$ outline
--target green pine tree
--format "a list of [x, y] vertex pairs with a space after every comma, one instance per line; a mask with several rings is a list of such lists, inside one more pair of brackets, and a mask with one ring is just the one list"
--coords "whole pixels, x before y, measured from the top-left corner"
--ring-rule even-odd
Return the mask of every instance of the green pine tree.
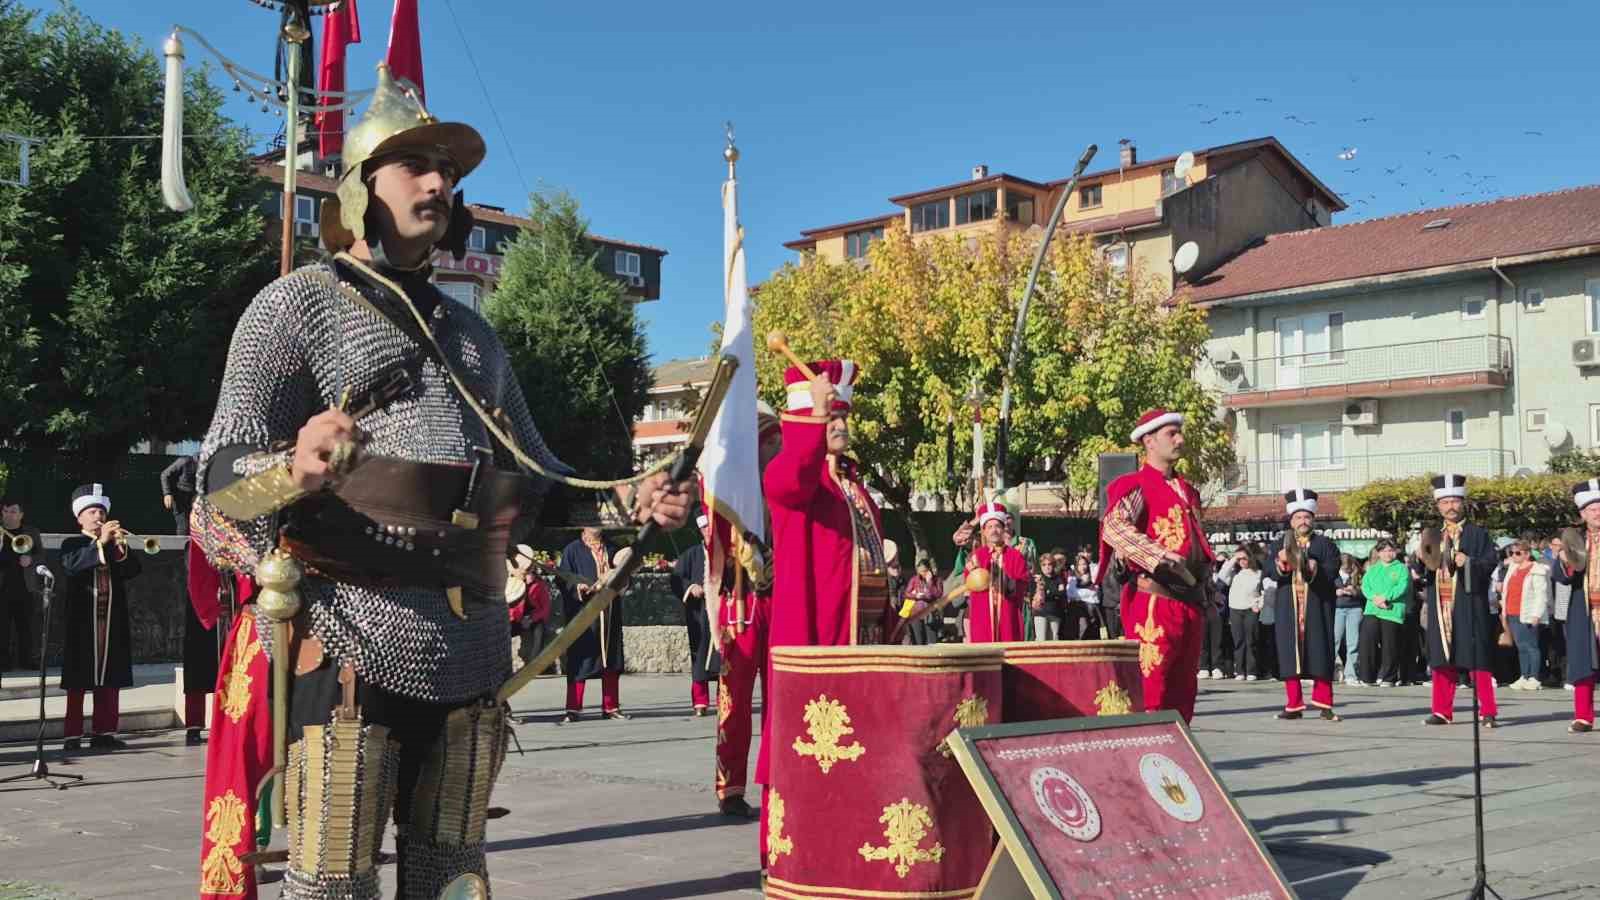
[[42, 17], [13, 0], [0, 0], [0, 130], [39, 139], [32, 152], [29, 186], [0, 185], [0, 445], [52, 454], [65, 468], [108, 472], [117, 469], [131, 445], [143, 439], [179, 440], [203, 434], [214, 407], [232, 327], [249, 298], [274, 276], [272, 244], [261, 211], [265, 187], [252, 168], [246, 133], [222, 116], [222, 94], [198, 71], [186, 83], [184, 167], [197, 208], [181, 216], [166, 209], [160, 196], [160, 140], [107, 140], [103, 136], [161, 134], [163, 65], [152, 49], [96, 24], [68, 5]]
[[[486, 301], [485, 314], [504, 343], [535, 420], [553, 453], [586, 475], [612, 477], [629, 474], [633, 469], [631, 424], [642, 411], [651, 382], [645, 339], [635, 308], [620, 283], [597, 266], [598, 246], [592, 241], [576, 200], [564, 193], [531, 196], [530, 225], [523, 228], [506, 249], [499, 284]], [[559, 519], [561, 510], [552, 505], [544, 521]]]

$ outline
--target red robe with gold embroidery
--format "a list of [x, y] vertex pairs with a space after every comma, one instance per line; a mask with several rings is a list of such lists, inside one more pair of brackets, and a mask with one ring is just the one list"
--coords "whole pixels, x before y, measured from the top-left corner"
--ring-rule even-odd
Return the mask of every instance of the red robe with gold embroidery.
[[[1198, 491], [1185, 479], [1174, 473], [1171, 483], [1158, 469], [1146, 464], [1135, 472], [1119, 477], [1110, 484], [1107, 493], [1107, 509], [1111, 510], [1136, 491], [1142, 493], [1144, 509], [1142, 515], [1135, 524], [1156, 547], [1187, 557], [1195, 549], [1208, 561], [1215, 561], [1215, 555], [1199, 521], [1200, 499]], [[1136, 573], [1148, 574], [1160, 560], [1159, 555], [1140, 554], [1131, 557], [1124, 553], [1123, 562]], [[1102, 534], [1099, 551], [1100, 571], [1105, 572], [1111, 561], [1113, 549]], [[1129, 602], [1137, 591], [1137, 577], [1129, 577], [1123, 583], [1121, 598], [1123, 603]], [[1173, 483], [1184, 493], [1181, 498]]]
[[[1011, 546], [1003, 547], [999, 568], [1008, 582], [1003, 590], [992, 565], [993, 548], [983, 544], [969, 556], [966, 566], [968, 572], [975, 568], [991, 569], [991, 587], [988, 591], [974, 592], [969, 597], [970, 640], [974, 643], [997, 641], [1022, 641], [1025, 636], [1023, 621], [1030, 575], [1028, 564], [1020, 551]], [[991, 610], [998, 608], [998, 622], [991, 621]]]
[[[839, 646], [857, 643], [857, 582], [860, 564], [858, 547], [876, 547], [881, 559], [881, 514], [860, 481], [850, 460], [831, 459], [826, 449], [826, 418], [784, 415], [782, 449], [768, 465], [762, 481], [771, 517], [774, 559], [771, 646]], [[853, 515], [848, 489], [858, 505]]]

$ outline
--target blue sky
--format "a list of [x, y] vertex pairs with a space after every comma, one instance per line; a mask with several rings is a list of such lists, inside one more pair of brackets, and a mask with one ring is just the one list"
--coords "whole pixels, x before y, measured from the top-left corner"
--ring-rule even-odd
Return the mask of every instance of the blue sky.
[[[420, 0], [428, 105], [444, 119], [464, 119], [482, 130], [490, 149], [484, 166], [465, 183], [469, 198], [522, 211], [527, 189], [562, 188], [578, 197], [596, 233], [667, 248], [662, 300], [642, 306], [656, 360], [699, 355], [709, 343], [708, 323], [721, 318], [721, 123], [733, 120], [741, 149], [741, 205], [752, 282], [794, 257], [781, 244], [808, 228], [890, 211], [890, 195], [964, 179], [974, 163], [1037, 180], [1065, 177], [1085, 143], [1102, 147], [1094, 168], [1114, 165], [1118, 138], [1133, 138], [1145, 159], [1272, 134], [1352, 205], [1335, 222], [1600, 182], [1600, 121], [1595, 100], [1600, 3], [1374, 2], [1204, 4], [873, 3], [847, 6], [708, 2], [598, 4]], [[159, 4], [80, 0], [89, 16], [157, 47], [174, 20], [197, 30], [237, 61], [270, 72], [274, 15], [243, 0]], [[359, 0], [364, 42], [352, 48], [349, 83], [366, 87], [387, 39], [390, 2]], [[229, 112], [258, 132], [275, 132], [279, 121], [236, 101]], [[1345, 147], [1357, 148], [1355, 161], [1336, 158]], [[191, 45], [191, 66], [205, 54]]]

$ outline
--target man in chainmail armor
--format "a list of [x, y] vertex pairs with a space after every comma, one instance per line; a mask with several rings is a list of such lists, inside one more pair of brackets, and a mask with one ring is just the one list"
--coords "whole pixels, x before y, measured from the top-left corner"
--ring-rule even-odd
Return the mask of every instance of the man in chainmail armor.
[[[323, 203], [323, 241], [334, 257], [281, 276], [254, 299], [237, 324], [213, 421], [200, 454], [193, 534], [213, 561], [248, 572], [286, 552], [304, 567], [289, 647], [274, 646], [265, 624], [258, 637], [270, 655], [285, 654], [291, 667], [285, 784], [289, 861], [281, 897], [302, 899], [378, 897], [377, 854], [391, 806], [395, 824], [400, 898], [488, 895], [483, 833], [490, 789], [505, 753], [506, 708], [492, 699], [510, 673], [508, 620], [500, 597], [509, 520], [534, 508], [550, 482], [513, 473], [520, 467], [558, 476], [572, 471], [549, 452], [534, 424], [501, 342], [480, 315], [448, 299], [429, 282], [431, 255], [441, 247], [461, 257], [472, 219], [455, 187], [484, 157], [483, 139], [468, 125], [434, 120], [411, 88], [380, 65], [376, 90], [365, 115], [347, 136], [337, 200]], [[692, 491], [657, 474], [634, 491], [636, 515], [675, 529], [686, 522]], [[277, 512], [252, 519], [227, 515], [208, 495], [266, 477], [296, 499]], [[386, 480], [361, 504], [339, 461], [357, 446], [366, 471], [385, 465]]]

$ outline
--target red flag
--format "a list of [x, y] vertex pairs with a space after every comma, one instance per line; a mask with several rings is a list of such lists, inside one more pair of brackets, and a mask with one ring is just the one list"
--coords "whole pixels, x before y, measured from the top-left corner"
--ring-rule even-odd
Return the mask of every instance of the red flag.
[[256, 791], [262, 775], [272, 767], [271, 719], [267, 690], [271, 667], [256, 634], [254, 607], [248, 607], [238, 618], [225, 648], [213, 702], [202, 809], [201, 875], [199, 889], [200, 900], [253, 900], [257, 895], [254, 869], [240, 858], [257, 848], [256, 819]]
[[[319, 91], [345, 91], [346, 45], [361, 41], [356, 0], [345, 0], [338, 9], [325, 15], [322, 51], [317, 87]], [[340, 153], [343, 145], [344, 115], [342, 110], [319, 112], [314, 119], [319, 135], [319, 154], [324, 157]], [[319, 97], [318, 105], [336, 105], [342, 98]]]
[[385, 61], [393, 77], [410, 80], [417, 88], [421, 99], [425, 100], [417, 0], [395, 0], [388, 46]]

